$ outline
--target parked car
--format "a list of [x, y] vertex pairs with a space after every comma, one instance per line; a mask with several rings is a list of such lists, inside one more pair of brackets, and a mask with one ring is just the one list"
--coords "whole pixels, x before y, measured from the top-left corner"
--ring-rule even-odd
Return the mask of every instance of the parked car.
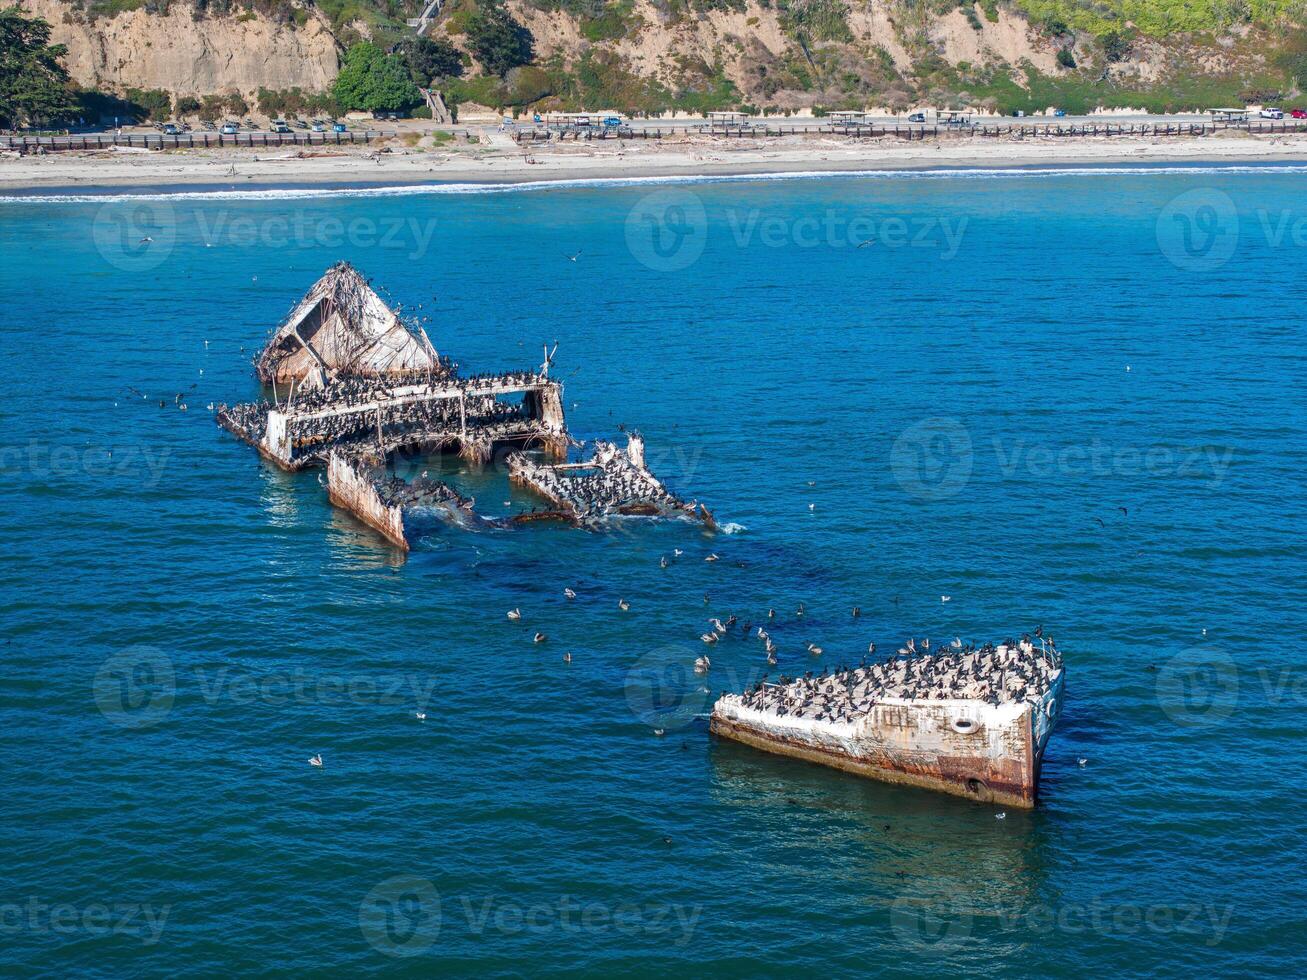
[[913, 123], [925, 123], [926, 119], [924, 113], [920, 112], [916, 112], [908, 115], [908, 122]]
[[221, 126], [220, 135], [235, 135], [239, 132], [239, 128], [237, 124], [229, 122]]
[[335, 122], [332, 126], [332, 132], [337, 133], [343, 133], [348, 132], [347, 126], [343, 123], [339, 122]]
[[1059, 118], [1065, 117], [1067, 114], [1064, 109], [1059, 108], [1055, 109], [1053, 115]]
[[326, 126], [322, 121], [316, 120], [311, 123], [311, 131], [315, 133], [326, 133]]
[[280, 134], [286, 133], [290, 133], [291, 129], [284, 119], [278, 119], [273, 121], [270, 128], [272, 132]]
[[1283, 119], [1284, 114], [1282, 109], [1271, 107], [1260, 109], [1259, 115], [1261, 118], [1277, 120]]
[[1296, 108], [1291, 111], [1291, 117], [1295, 119], [1307, 119], [1307, 109], [1301, 108]]
[[604, 118], [603, 123], [604, 127], [613, 128], [619, 127], [623, 124], [621, 118], [617, 116], [609, 116]]
[[161, 131], [164, 135], [173, 136], [181, 135], [182, 131], [180, 127], [175, 123], [170, 122], [164, 124], [160, 127]]

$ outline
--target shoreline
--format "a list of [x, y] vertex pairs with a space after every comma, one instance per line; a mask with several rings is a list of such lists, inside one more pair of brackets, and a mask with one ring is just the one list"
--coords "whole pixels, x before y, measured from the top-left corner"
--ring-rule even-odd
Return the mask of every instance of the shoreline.
[[154, 194], [226, 194], [255, 191], [298, 190], [309, 192], [420, 189], [453, 185], [512, 186], [670, 179], [711, 180], [768, 176], [975, 170], [1038, 170], [1042, 168], [1153, 165], [1227, 166], [1294, 163], [1307, 165], [1307, 135], [1275, 137], [1133, 139], [1118, 137], [1004, 139], [981, 143], [975, 141], [867, 142], [839, 139], [792, 141], [699, 140], [609, 147], [594, 145], [519, 148], [508, 139], [492, 140], [490, 145], [424, 150], [394, 144], [380, 154], [376, 150], [314, 154], [256, 152], [246, 149], [115, 152], [111, 151], [67, 151], [42, 157], [0, 158], [0, 200], [58, 197], [113, 196], [134, 190]]

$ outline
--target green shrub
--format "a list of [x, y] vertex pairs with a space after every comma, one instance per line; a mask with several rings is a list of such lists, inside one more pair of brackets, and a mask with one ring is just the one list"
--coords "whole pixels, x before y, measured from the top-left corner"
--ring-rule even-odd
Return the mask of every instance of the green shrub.
[[1131, 52], [1132, 44], [1131, 38], [1125, 33], [1115, 30], [1111, 30], [1099, 35], [1098, 41], [1107, 62], [1113, 63], [1125, 60]]
[[1056, 60], [1059, 65], [1068, 69], [1074, 69], [1077, 65], [1072, 51], [1068, 48], [1060, 48], [1057, 53]]
[[168, 119], [172, 111], [172, 100], [169, 93], [161, 89], [151, 89], [145, 90], [134, 88], [128, 88], [125, 93], [127, 100], [145, 110], [143, 119], [159, 121]]

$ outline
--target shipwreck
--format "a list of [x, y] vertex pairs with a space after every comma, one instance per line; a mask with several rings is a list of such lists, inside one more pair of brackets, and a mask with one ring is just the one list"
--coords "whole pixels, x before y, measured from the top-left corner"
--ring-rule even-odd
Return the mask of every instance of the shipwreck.
[[[455, 363], [439, 354], [420, 324], [395, 312], [354, 268], [342, 262], [329, 269], [294, 308], [255, 359], [255, 373], [272, 398], [217, 408], [217, 423], [285, 471], [325, 468], [329, 499], [405, 550], [435, 515], [442, 523], [473, 527], [505, 527], [547, 517], [594, 528], [602, 517], [639, 515], [689, 517], [714, 527], [708, 509], [682, 502], [655, 478], [644, 463], [643, 439], [633, 435], [625, 453], [608, 442], [596, 441], [592, 459], [568, 463], [569, 450], [582, 447], [566, 430], [562, 383], [549, 376], [556, 344], [539, 367], [463, 376]], [[475, 465], [486, 465], [501, 452], [507, 452], [511, 480], [546, 499], [546, 509], [506, 519], [481, 519], [454, 487], [434, 481], [405, 482], [384, 472], [397, 453], [453, 453]]]
[[1050, 643], [1026, 638], [994, 646], [949, 648], [936, 653], [906, 649], [883, 663], [758, 684], [740, 694], [725, 694], [713, 705], [709, 728], [716, 735], [774, 753], [821, 764], [878, 780], [933, 789], [989, 803], [1028, 808], [1035, 805], [1044, 750], [1062, 706], [1065, 674], [1061, 655]]

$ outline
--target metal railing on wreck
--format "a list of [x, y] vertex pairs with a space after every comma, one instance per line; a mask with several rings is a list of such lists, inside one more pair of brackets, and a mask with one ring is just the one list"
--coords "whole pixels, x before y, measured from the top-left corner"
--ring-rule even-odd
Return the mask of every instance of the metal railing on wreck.
[[174, 135], [154, 134], [78, 134], [43, 136], [0, 136], [0, 147], [25, 152], [43, 148], [47, 150], [91, 150], [119, 146], [159, 150], [181, 148], [236, 147], [324, 146], [364, 143], [397, 136], [397, 132], [368, 130], [326, 133], [302, 132], [298, 133], [246, 132], [231, 134], [204, 131]]

